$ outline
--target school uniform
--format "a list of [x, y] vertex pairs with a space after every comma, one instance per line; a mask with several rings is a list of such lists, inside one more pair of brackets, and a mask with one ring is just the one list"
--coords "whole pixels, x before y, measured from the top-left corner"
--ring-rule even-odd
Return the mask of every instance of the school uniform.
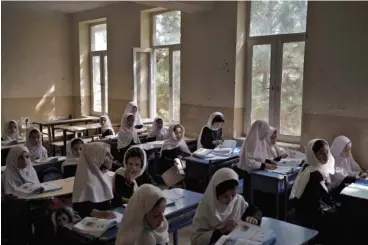
[[161, 117], [156, 117], [154, 120], [151, 131], [149, 133], [147, 136], [147, 140], [150, 141], [161, 141], [165, 140], [169, 138], [168, 129], [164, 127], [163, 127], [160, 129], [158, 129], [157, 125], [157, 121], [160, 120], [164, 121], [163, 120]]
[[277, 143], [273, 144], [271, 142], [271, 138], [274, 133], [277, 132], [277, 129], [270, 127], [270, 129], [266, 139], [267, 145], [266, 145], [268, 156], [267, 158], [278, 162], [278, 161], [282, 160], [281, 155], [286, 154], [286, 152], [283, 148], [278, 146]]
[[126, 150], [128, 150], [130, 146], [137, 144], [140, 144], [140, 140], [136, 131], [134, 127], [128, 127], [127, 123], [127, 119], [130, 115], [134, 115], [130, 113], [124, 115], [121, 124], [117, 139], [117, 149], [118, 149], [120, 153], [122, 158], [124, 157]]
[[162, 191], [157, 187], [147, 184], [140, 186], [131, 198], [124, 213], [124, 217], [118, 231], [115, 244], [116, 245], [165, 245], [169, 243], [168, 224], [166, 218], [164, 218], [160, 226], [154, 230], [146, 228], [145, 221], [145, 216], [154, 206], [160, 199], [164, 198]]
[[214, 129], [212, 125], [213, 124], [213, 120], [216, 116], [220, 116], [224, 117], [222, 113], [218, 112], [214, 112], [210, 117], [207, 123], [202, 129], [199, 135], [197, 142], [197, 149], [203, 148], [208, 149], [212, 149], [216, 148], [217, 145], [213, 144], [213, 141], [220, 140], [222, 140], [222, 128]]
[[137, 108], [137, 112], [134, 114], [135, 118], [134, 125], [132, 126], [137, 127], [143, 127], [143, 121], [140, 115], [139, 110], [137, 103], [133, 102], [129, 102], [126, 107], [124, 112], [124, 116], [126, 114], [132, 113], [133, 106]]
[[18, 157], [24, 152], [30, 153], [29, 152], [28, 148], [24, 146], [14, 146], [9, 152], [6, 161], [6, 169], [4, 173], [4, 181], [2, 184], [3, 189], [5, 194], [14, 194], [16, 188], [22, 185], [27, 183], [31, 183], [38, 184], [39, 180], [36, 172], [32, 165], [31, 161], [25, 168], [21, 169], [17, 167]]
[[80, 160], [76, 173], [72, 198], [73, 208], [82, 218], [90, 215], [93, 209], [102, 210], [111, 210], [111, 201], [113, 198], [112, 185], [110, 177], [100, 169], [101, 166], [106, 156], [109, 147], [107, 144], [100, 142], [92, 142], [94, 143], [85, 144], [81, 153]]
[[[25, 144], [28, 149], [29, 149], [31, 160], [33, 162], [36, 160], [46, 158], [48, 157], [48, 154], [46, 149], [42, 144], [41, 136], [41, 132], [36, 128], [28, 128], [27, 131], [26, 142]], [[30, 140], [30, 134], [32, 131], [36, 131], [39, 133], [40, 137], [40, 143], [36, 145], [33, 145]]]
[[76, 170], [79, 163], [79, 157], [77, 157], [73, 154], [72, 147], [72, 142], [74, 142], [76, 140], [82, 140], [79, 138], [74, 138], [67, 143], [67, 155], [65, 160], [62, 164], [61, 166], [62, 176], [63, 178], [67, 178], [75, 176]]
[[[24, 139], [20, 136], [17, 122], [14, 120], [10, 120], [12, 121], [9, 121], [4, 124], [3, 131], [1, 139], [5, 141], [14, 141]], [[14, 123], [16, 126], [16, 132], [12, 133], [10, 132], [9, 127], [11, 123]]]
[[114, 129], [113, 129], [111, 121], [109, 117], [110, 116], [104, 115], [102, 116], [101, 117], [101, 118], [105, 118], [106, 122], [105, 123], [101, 128], [101, 133], [102, 135], [101, 134], [102, 137], [113, 136], [115, 135]]
[[216, 187], [223, 182], [229, 180], [234, 180], [238, 181], [238, 175], [231, 168], [222, 168], [215, 173], [211, 179], [202, 199], [197, 208], [193, 222], [194, 233], [191, 236], [191, 245], [204, 245], [215, 244], [222, 235], [220, 231], [228, 221], [233, 221], [237, 223], [249, 216], [257, 219], [260, 225], [262, 215], [260, 211], [246, 202], [241, 195], [236, 194], [233, 200], [227, 205], [219, 203], [216, 194]]

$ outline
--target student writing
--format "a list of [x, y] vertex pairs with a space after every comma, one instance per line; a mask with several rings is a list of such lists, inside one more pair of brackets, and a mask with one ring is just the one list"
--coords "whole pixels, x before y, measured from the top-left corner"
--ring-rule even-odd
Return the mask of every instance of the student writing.
[[197, 149], [204, 148], [209, 149], [213, 149], [215, 148], [223, 142], [222, 135], [222, 127], [225, 121], [224, 118], [223, 114], [219, 112], [214, 112], [209, 118], [207, 123], [202, 129], [199, 135], [197, 145]]

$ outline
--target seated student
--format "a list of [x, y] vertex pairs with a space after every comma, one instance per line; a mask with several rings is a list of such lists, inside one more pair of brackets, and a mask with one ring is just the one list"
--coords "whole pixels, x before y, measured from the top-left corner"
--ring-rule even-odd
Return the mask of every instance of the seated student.
[[288, 155], [282, 148], [277, 145], [277, 139], [278, 133], [276, 128], [270, 127], [270, 130], [268, 134], [266, 139], [267, 143], [267, 148], [269, 156], [269, 159], [271, 159], [277, 162], [281, 161], [280, 160], [288, 157]]
[[110, 152], [110, 147], [108, 144], [101, 142], [94, 142], [84, 145], [80, 157], [80, 162], [77, 168], [72, 196], [73, 208], [82, 218], [89, 216], [99, 218], [105, 218], [107, 219], [116, 217], [111, 210], [111, 206], [110, 202], [113, 198], [111, 179], [106, 173], [111, 167], [113, 158]]
[[153, 122], [153, 124], [152, 128], [147, 137], [149, 141], [160, 141], [165, 140], [169, 138], [168, 131], [167, 129], [163, 127], [163, 119], [160, 117], [156, 117]]
[[133, 127], [134, 123], [134, 115], [131, 113], [124, 115], [118, 135], [117, 140], [117, 148], [119, 151], [122, 158], [122, 160], [124, 156], [126, 151], [131, 145], [140, 144], [140, 140], [137, 133], [135, 128]]
[[32, 162], [38, 159], [41, 159], [49, 157], [46, 149], [42, 144], [41, 132], [38, 129], [34, 128], [29, 128], [28, 130], [27, 128], [26, 147], [29, 149], [30, 153], [31, 160]]
[[83, 144], [84, 144], [83, 140], [79, 138], [74, 138], [67, 143], [67, 155], [65, 160], [62, 164], [61, 166], [62, 174], [63, 178], [66, 178], [75, 176], [76, 170], [80, 160], [79, 159]]
[[250, 129], [242, 146], [239, 159], [239, 162], [237, 166], [237, 170], [239, 175], [244, 178], [243, 195], [245, 199], [250, 199], [250, 179], [249, 175], [253, 170], [262, 169], [277, 169], [276, 163], [277, 162], [269, 158], [266, 139], [268, 134], [270, 130], [270, 127], [268, 123], [262, 120], [256, 120], [252, 125]]
[[193, 222], [193, 227], [195, 230], [191, 237], [191, 245], [204, 245], [215, 244], [222, 235], [228, 235], [236, 226], [241, 221], [245, 221], [256, 225], [260, 225], [262, 216], [262, 213], [256, 208], [246, 202], [242, 196], [237, 194], [238, 176], [231, 168], [221, 168], [213, 175], [201, 201], [198, 206], [196, 212]]
[[124, 217], [118, 231], [115, 244], [118, 245], [168, 245], [169, 243], [168, 222], [164, 216], [166, 205], [166, 200], [160, 188], [154, 186], [149, 184], [144, 184], [138, 188], [131, 198], [124, 213]]
[[223, 142], [222, 135], [222, 127], [225, 120], [223, 114], [219, 112], [214, 112], [209, 118], [209, 119], [207, 123], [202, 129], [199, 135], [197, 143], [197, 149], [203, 148], [208, 149], [213, 149], [215, 148]]
[[109, 117], [110, 116], [104, 115], [100, 117], [101, 130], [102, 136], [102, 137], [111, 136], [115, 135], [114, 130], [112, 126], [111, 121]]
[[161, 157], [161, 168], [162, 166], [161, 172], [164, 172], [173, 166], [176, 158], [180, 159], [186, 156], [192, 155], [189, 149], [189, 148], [184, 140], [185, 131], [184, 127], [180, 124], [174, 124], [169, 126], [169, 139], [165, 141], [161, 149], [160, 155]]
[[134, 115], [134, 126], [136, 129], [140, 129], [143, 128], [143, 122], [138, 110], [138, 105], [134, 102], [129, 102], [126, 107], [124, 113], [124, 115], [130, 113]]
[[6, 168], [4, 174], [4, 182], [2, 183], [4, 190], [4, 194], [13, 194], [16, 188], [26, 183], [31, 183], [38, 184], [39, 180], [36, 172], [32, 165], [30, 158], [30, 153], [27, 147], [19, 145], [12, 148], [9, 152], [6, 161]]
[[14, 120], [10, 120], [12, 121], [9, 121], [4, 124], [4, 128], [3, 133], [1, 139], [5, 141], [16, 141], [22, 139], [22, 138], [19, 133], [19, 130], [17, 122]]
[[127, 203], [129, 199], [130, 199], [134, 192], [138, 187], [136, 179], [144, 173], [147, 167], [147, 159], [146, 154], [144, 150], [138, 146], [131, 146], [126, 152], [123, 161], [123, 167], [117, 169], [113, 183], [114, 187], [114, 206], [119, 206], [123, 203]]

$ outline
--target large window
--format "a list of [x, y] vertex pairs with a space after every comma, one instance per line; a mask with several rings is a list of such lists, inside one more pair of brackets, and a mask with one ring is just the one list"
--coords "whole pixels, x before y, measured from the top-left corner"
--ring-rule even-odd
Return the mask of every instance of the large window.
[[134, 99], [138, 102], [142, 116], [149, 118], [153, 118], [160, 115], [166, 121], [180, 121], [180, 51], [181, 29], [181, 15], [180, 11], [170, 11], [172, 12], [154, 13], [151, 19], [151, 27], [152, 33], [151, 48], [147, 49], [135, 48], [133, 53], [134, 65]]
[[250, 8], [249, 26], [247, 47], [248, 65], [247, 71], [246, 112], [246, 116], [245, 120], [247, 128], [256, 120], [261, 119], [268, 121], [272, 126], [276, 127], [279, 131], [281, 139], [290, 140], [297, 140], [301, 133], [302, 97], [304, 57], [307, 5], [307, 1], [253, 1], [248, 3]]
[[108, 89], [107, 58], [107, 34], [106, 23], [100, 23], [96, 24], [92, 24], [90, 27], [90, 51], [91, 86], [92, 92], [91, 101], [92, 113], [97, 115], [107, 113], [108, 98], [107, 93]]

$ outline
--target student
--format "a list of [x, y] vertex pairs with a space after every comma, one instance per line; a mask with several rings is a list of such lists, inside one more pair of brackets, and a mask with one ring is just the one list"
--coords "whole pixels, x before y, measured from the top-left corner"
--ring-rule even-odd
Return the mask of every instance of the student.
[[140, 144], [140, 140], [136, 131], [136, 130], [133, 125], [134, 125], [134, 118], [135, 116], [131, 113], [129, 113], [124, 115], [118, 135], [117, 140], [117, 148], [119, 151], [123, 159], [124, 156], [126, 151], [131, 145]]
[[110, 116], [104, 115], [100, 117], [101, 130], [102, 136], [103, 138], [107, 136], [111, 136], [115, 135], [114, 130], [112, 126], [111, 121], [109, 117]]
[[30, 152], [31, 161], [33, 162], [34, 161], [38, 159], [41, 159], [49, 157], [48, 156], [47, 150], [45, 148], [42, 144], [41, 132], [36, 128], [29, 128], [27, 130], [26, 145]]
[[272, 159], [277, 162], [278, 162], [282, 159], [284, 159], [288, 157], [288, 155], [282, 148], [277, 145], [277, 140], [278, 132], [276, 128], [270, 127], [270, 129], [266, 139], [267, 143], [267, 149], [269, 157], [267, 158]]
[[191, 245], [204, 245], [215, 244], [222, 235], [228, 235], [236, 226], [239, 222], [244, 221], [260, 226], [262, 215], [260, 211], [246, 202], [242, 196], [237, 194], [238, 180], [238, 175], [231, 168], [222, 168], [213, 175], [201, 201], [198, 206], [193, 222], [194, 232], [191, 237]]
[[268, 154], [267, 147], [267, 143], [266, 139], [268, 134], [270, 131], [270, 127], [268, 123], [262, 120], [256, 120], [252, 125], [250, 129], [242, 146], [240, 154], [239, 162], [237, 168], [238, 174], [244, 178], [243, 195], [245, 199], [250, 199], [250, 179], [249, 175], [253, 170], [262, 169], [277, 169], [276, 161], [270, 159]]
[[168, 245], [169, 241], [168, 226], [168, 222], [164, 216], [164, 212], [166, 207], [166, 200], [162, 192], [159, 188], [149, 184], [144, 184], [138, 188], [131, 198], [125, 211], [124, 216], [117, 235], [115, 245]]
[[67, 145], [67, 155], [65, 161], [63, 162], [61, 167], [62, 173], [63, 178], [66, 178], [75, 176], [76, 170], [78, 165], [80, 161], [79, 157], [84, 143], [82, 139], [78, 138], [73, 138], [75, 139], [70, 140]]
[[130, 113], [134, 115], [134, 127], [138, 129], [144, 128], [143, 127], [143, 122], [138, 110], [138, 105], [134, 102], [129, 102], [125, 109], [124, 114], [125, 115]]
[[174, 124], [169, 126], [169, 139], [165, 141], [161, 149], [160, 155], [161, 157], [161, 167], [162, 167], [161, 171], [164, 172], [168, 169], [172, 167], [176, 158], [180, 159], [186, 156], [192, 155], [185, 141], [184, 140], [185, 131], [184, 127], [180, 124]]
[[80, 162], [77, 168], [72, 196], [73, 208], [82, 218], [89, 216], [99, 218], [105, 218], [107, 219], [116, 217], [111, 210], [111, 205], [110, 201], [113, 199], [113, 195], [111, 179], [106, 173], [111, 167], [113, 158], [110, 152], [110, 147], [108, 144], [101, 142], [95, 142], [84, 145], [80, 157]]
[[5, 194], [13, 194], [16, 188], [26, 183], [31, 183], [38, 184], [39, 180], [36, 172], [32, 165], [30, 158], [30, 153], [27, 147], [19, 145], [13, 147], [9, 152], [6, 161], [6, 169], [4, 175], [4, 180], [3, 185]]
[[337, 189], [341, 189], [347, 184], [355, 182], [359, 178], [364, 178], [368, 176], [360, 167], [355, 161], [351, 153], [352, 145], [351, 140], [345, 136], [336, 137], [331, 146], [331, 153], [335, 160], [335, 174], [331, 175], [332, 182], [331, 186], [334, 188], [341, 186]]
[[136, 179], [144, 173], [147, 167], [147, 159], [146, 154], [144, 150], [138, 146], [131, 146], [126, 152], [123, 161], [123, 167], [119, 168], [116, 172], [114, 182], [113, 180], [115, 194], [114, 199], [114, 206], [121, 206], [122, 203], [126, 203], [130, 199], [134, 192], [138, 187]]
[[223, 114], [219, 112], [215, 112], [210, 116], [208, 121], [207, 123], [202, 129], [199, 135], [197, 143], [197, 149], [203, 148], [208, 149], [213, 149], [215, 148], [223, 142], [222, 135], [222, 127], [224, 122], [225, 122]]
[[4, 126], [3, 134], [1, 139], [5, 141], [16, 141], [22, 139], [22, 137], [20, 136], [17, 122], [14, 120], [12, 120], [5, 123]]
[[[160, 117], [156, 117], [153, 122], [152, 130], [149, 133], [147, 137], [147, 138], [151, 141], [160, 141], [165, 140], [169, 138], [168, 131], [167, 129], [163, 127], [163, 119]], [[154, 139], [152, 140], [149, 139]]]

